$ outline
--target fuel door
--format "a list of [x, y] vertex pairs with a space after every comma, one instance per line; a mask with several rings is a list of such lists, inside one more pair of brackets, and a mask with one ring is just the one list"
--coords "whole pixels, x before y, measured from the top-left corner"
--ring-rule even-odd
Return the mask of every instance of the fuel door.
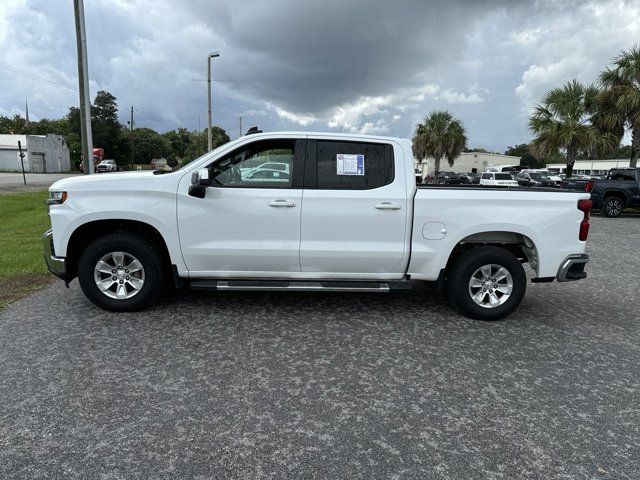
[[431, 240], [440, 240], [444, 238], [447, 232], [445, 224], [441, 222], [437, 222], [428, 222], [423, 225], [422, 231], [422, 235], [424, 239]]

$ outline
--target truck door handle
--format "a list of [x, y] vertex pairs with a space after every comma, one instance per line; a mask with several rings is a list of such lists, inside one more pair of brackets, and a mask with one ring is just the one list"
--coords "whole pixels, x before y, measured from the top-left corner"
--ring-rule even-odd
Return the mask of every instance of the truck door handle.
[[285, 207], [289, 208], [291, 207], [295, 207], [295, 203], [293, 202], [282, 199], [277, 199], [279, 200], [273, 200], [268, 203], [269, 206], [274, 207]]
[[384, 210], [397, 210], [401, 209], [401, 205], [399, 204], [395, 204], [388, 202], [380, 202], [382, 203], [378, 203], [373, 206], [377, 209]]

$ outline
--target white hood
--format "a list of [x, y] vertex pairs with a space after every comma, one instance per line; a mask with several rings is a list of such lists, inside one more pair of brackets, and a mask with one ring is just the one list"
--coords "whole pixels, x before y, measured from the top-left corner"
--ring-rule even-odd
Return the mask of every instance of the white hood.
[[153, 171], [144, 171], [124, 172], [86, 175], [82, 175], [63, 179], [56, 182], [49, 187], [49, 191], [60, 191], [73, 190], [75, 186], [86, 190], [87, 184], [108, 183], [112, 183], [116, 185], [120, 184], [123, 180], [126, 181], [138, 179], [142, 179], [146, 177], [154, 177]]

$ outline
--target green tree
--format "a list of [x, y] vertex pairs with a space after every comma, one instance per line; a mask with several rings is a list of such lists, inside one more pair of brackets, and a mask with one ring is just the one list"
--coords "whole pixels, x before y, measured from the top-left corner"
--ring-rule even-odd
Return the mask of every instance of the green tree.
[[621, 52], [613, 61], [613, 65], [600, 74], [600, 82], [604, 89], [600, 98], [600, 108], [602, 115], [603, 125], [616, 136], [628, 129], [631, 133], [630, 166], [636, 167], [640, 153], [640, 45], [636, 45], [629, 50]]
[[464, 128], [460, 120], [456, 119], [447, 111], [433, 111], [426, 117], [424, 122], [417, 125], [415, 133], [413, 137], [413, 154], [420, 160], [429, 157], [435, 158], [435, 176], [440, 170], [440, 163], [443, 158], [447, 159], [450, 166], [453, 166], [455, 160], [466, 147], [467, 140]]
[[509, 146], [505, 152], [504, 151], [504, 155], [521, 157], [526, 154], [530, 152], [529, 145], [525, 143], [524, 143], [513, 146]]
[[94, 147], [100, 147], [104, 149], [105, 153], [105, 157], [115, 159], [118, 164], [123, 164], [127, 163], [127, 158], [126, 151], [121, 150], [123, 145], [122, 136], [122, 126], [118, 119], [118, 113], [117, 98], [110, 93], [105, 91], [98, 91], [91, 107], [92, 125], [92, 137]]
[[167, 157], [171, 154], [171, 147], [169, 141], [153, 129], [147, 128], [137, 128], [133, 130], [134, 148], [134, 159], [135, 163], [150, 163], [152, 159], [156, 158]]
[[[206, 153], [207, 149], [207, 129], [205, 129], [200, 132], [196, 131], [190, 132], [190, 147], [185, 153], [184, 157], [181, 158], [181, 164], [183, 165], [190, 162]], [[212, 149], [231, 141], [225, 130], [217, 126], [212, 126]]]
[[0, 133], [5, 134], [24, 134], [26, 131], [26, 120], [19, 115], [20, 114], [16, 114], [12, 117], [0, 116]]
[[574, 162], [582, 152], [591, 155], [595, 152], [599, 153], [609, 151], [616, 147], [618, 143], [618, 138], [610, 132], [604, 132], [598, 127], [596, 102], [599, 92], [595, 86], [589, 85], [585, 86], [573, 80], [561, 87], [555, 88], [546, 93], [541, 104], [537, 105], [529, 120], [529, 127], [536, 137], [530, 144], [531, 152], [540, 160], [548, 156], [560, 153], [564, 155], [567, 176], [572, 176]]
[[67, 128], [68, 128], [67, 141], [70, 153], [70, 158], [72, 165], [78, 166], [82, 159], [82, 146], [81, 135], [80, 112], [78, 107], [69, 107], [69, 111], [66, 116]]

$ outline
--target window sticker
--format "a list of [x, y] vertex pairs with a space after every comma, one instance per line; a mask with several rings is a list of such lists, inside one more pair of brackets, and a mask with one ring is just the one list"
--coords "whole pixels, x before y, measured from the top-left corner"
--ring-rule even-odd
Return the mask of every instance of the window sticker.
[[364, 154], [336, 154], [337, 168], [337, 175], [347, 175], [364, 176], [365, 172], [364, 159]]

